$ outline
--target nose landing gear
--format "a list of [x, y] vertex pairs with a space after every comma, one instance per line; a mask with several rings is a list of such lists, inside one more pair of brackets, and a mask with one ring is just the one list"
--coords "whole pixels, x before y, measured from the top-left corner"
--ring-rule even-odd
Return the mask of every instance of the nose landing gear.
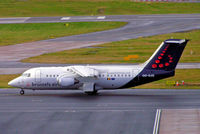
[[22, 88], [20, 91], [20, 95], [24, 95], [24, 90]]

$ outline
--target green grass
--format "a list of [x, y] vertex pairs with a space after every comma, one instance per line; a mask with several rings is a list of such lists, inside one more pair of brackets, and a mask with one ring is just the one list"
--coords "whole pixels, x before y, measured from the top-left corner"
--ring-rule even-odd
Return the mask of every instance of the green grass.
[[63, 16], [86, 15], [117, 15], [140, 14], [168, 14], [193, 13], [200, 13], [200, 3], [179, 3], [155, 2], [152, 3], [148, 2], [133, 2], [130, 0], [74, 0], [1, 0], [0, 3], [0, 17], [10, 17], [33, 16]]
[[[181, 70], [177, 69], [176, 71], [176, 75], [173, 77], [161, 80], [147, 84], [146, 84], [139, 86], [133, 88], [146, 88], [153, 89], [157, 88], [162, 89], [200, 89], [200, 79], [199, 75], [200, 73], [200, 69], [185, 69]], [[7, 84], [9, 81], [19, 76], [19, 74], [15, 74], [17, 75], [0, 75], [0, 88], [11, 88]], [[167, 81], [177, 81], [181, 82], [183, 79], [185, 82], [185, 84], [190, 84], [188, 85], [182, 86], [176, 87], [178, 86], [171, 86], [166, 84]]]
[[[5, 45], [9, 45], [27, 42], [29, 42], [41, 40], [54, 38], [59, 37], [72, 35], [86, 33], [99, 31], [117, 28], [127, 24], [126, 22], [72, 22], [68, 23], [37, 23], [19, 24], [0, 24], [0, 46]], [[64, 25], [68, 24], [68, 26]]]
[[12, 87], [8, 85], [8, 82], [19, 76], [19, 74], [13, 74], [11, 75], [0, 75], [0, 88], [10, 88]]
[[[77, 64], [84, 63], [82, 64], [91, 63], [141, 63], [147, 60], [157, 48], [160, 44], [163, 41], [170, 38], [176, 38], [185, 39], [183, 38], [191, 39], [186, 47], [182, 56], [180, 62], [200, 62], [200, 30], [195, 30], [191, 31], [178, 33], [173, 33], [154, 36], [134, 39], [122, 41], [115, 42], [103, 44], [104, 45], [98, 45], [94, 47], [88, 48], [84, 48], [69, 50], [58, 52], [45, 54], [38, 56], [22, 60], [24, 62], [28, 62], [49, 63], [70, 63], [74, 64], [79, 63]], [[140, 58], [129, 60], [131, 61], [126, 61], [123, 59], [129, 55], [138, 55], [139, 57]]]

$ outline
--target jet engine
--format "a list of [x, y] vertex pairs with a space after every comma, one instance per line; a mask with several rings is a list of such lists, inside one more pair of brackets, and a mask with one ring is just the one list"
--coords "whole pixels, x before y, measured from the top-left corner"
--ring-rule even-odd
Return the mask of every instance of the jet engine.
[[75, 84], [75, 79], [74, 78], [66, 77], [59, 77], [57, 80], [59, 85], [65, 87], [67, 87]]

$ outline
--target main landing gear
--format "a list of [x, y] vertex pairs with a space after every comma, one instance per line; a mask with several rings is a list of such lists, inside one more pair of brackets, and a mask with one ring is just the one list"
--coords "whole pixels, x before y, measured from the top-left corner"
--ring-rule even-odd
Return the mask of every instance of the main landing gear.
[[22, 88], [20, 91], [20, 95], [24, 95], [24, 90]]
[[91, 91], [85, 92], [87, 95], [98, 95], [98, 91], [96, 90], [93, 91], [89, 92]]

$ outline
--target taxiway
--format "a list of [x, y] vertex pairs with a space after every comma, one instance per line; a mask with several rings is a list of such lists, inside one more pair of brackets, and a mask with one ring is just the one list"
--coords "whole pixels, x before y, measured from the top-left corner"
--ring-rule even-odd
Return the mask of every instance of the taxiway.
[[89, 134], [99, 133], [112, 134], [124, 134], [135, 133], [152, 134], [154, 127], [155, 118], [157, 109], [199, 109], [200, 105], [200, 90], [170, 90], [148, 89], [127, 89], [112, 91], [100, 91], [99, 96], [89, 96], [80, 91], [38, 91], [26, 90], [26, 94], [22, 96], [19, 93], [19, 89], [0, 89], [0, 127], [1, 133], [17, 133], [24, 134], [47, 133], [51, 134], [58, 133], [65, 133], [72, 134], [76, 133]]

